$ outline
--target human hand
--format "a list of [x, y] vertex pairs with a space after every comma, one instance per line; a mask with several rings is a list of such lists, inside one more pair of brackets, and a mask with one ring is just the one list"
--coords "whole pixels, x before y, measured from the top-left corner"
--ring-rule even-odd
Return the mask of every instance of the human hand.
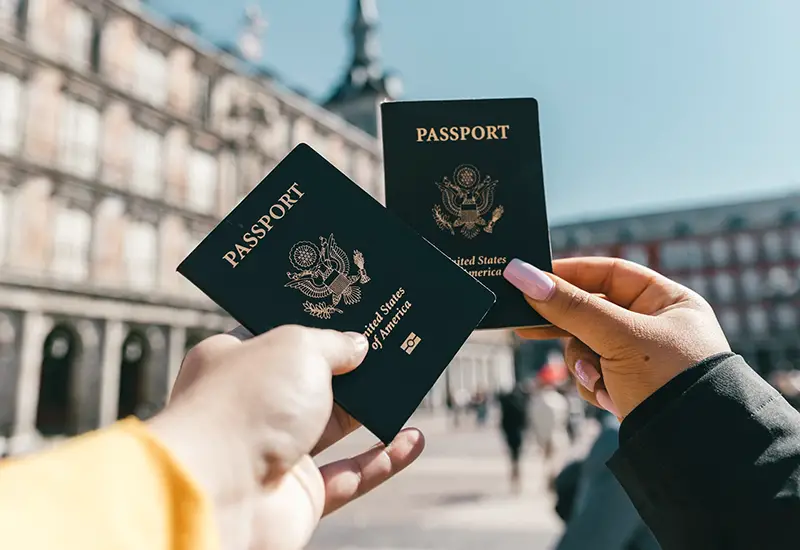
[[584, 399], [611, 412], [621, 419], [671, 379], [698, 362], [715, 354], [730, 351], [730, 347], [710, 305], [698, 294], [643, 266], [620, 259], [591, 257], [558, 260], [553, 263], [553, 274], [548, 274], [519, 260], [513, 260], [504, 271], [504, 277], [524, 293], [529, 304], [554, 326], [517, 330], [521, 337], [531, 339], [568, 338], [565, 350], [566, 363], [579, 382], [578, 389]]
[[363, 335], [285, 325], [242, 342], [242, 329], [206, 339], [187, 353], [174, 387], [169, 405], [148, 424], [201, 486], [214, 504], [222, 548], [234, 550], [297, 550], [305, 546], [321, 518], [382, 483], [414, 461], [425, 446], [421, 433], [413, 429], [402, 431], [390, 446], [377, 445], [358, 456], [317, 467], [311, 458], [357, 428], [359, 424], [332, 402], [331, 376], [349, 372], [361, 363], [369, 348]]

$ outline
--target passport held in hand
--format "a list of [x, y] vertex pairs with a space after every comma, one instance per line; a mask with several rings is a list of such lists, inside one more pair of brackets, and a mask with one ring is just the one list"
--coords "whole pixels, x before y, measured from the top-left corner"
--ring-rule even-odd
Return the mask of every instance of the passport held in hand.
[[519, 258], [544, 270], [551, 271], [551, 251], [544, 190], [537, 101], [532, 98], [507, 99], [388, 102], [381, 105], [387, 207], [495, 293], [497, 302], [477, 328], [509, 328], [549, 324], [525, 302], [521, 293], [502, 277], [503, 270], [512, 258]]
[[307, 145], [301, 143], [193, 250], [177, 269], [253, 334], [260, 334], [280, 325], [293, 324], [363, 333], [370, 341], [370, 350], [358, 370], [333, 378], [334, 397], [338, 404], [386, 444], [394, 438], [495, 300], [493, 293], [431, 245]]

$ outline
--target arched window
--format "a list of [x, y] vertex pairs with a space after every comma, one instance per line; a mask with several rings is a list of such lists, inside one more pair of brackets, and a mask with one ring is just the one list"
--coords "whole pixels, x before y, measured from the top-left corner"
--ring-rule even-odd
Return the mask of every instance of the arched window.
[[144, 400], [144, 376], [150, 350], [146, 337], [140, 331], [132, 331], [123, 343], [120, 371], [118, 410], [118, 419], [122, 419], [136, 414]]
[[57, 325], [45, 339], [40, 377], [39, 392], [37, 408], [36, 428], [44, 436], [64, 435], [72, 435], [74, 431], [73, 407], [74, 363], [79, 354], [79, 341], [71, 327], [64, 325]]

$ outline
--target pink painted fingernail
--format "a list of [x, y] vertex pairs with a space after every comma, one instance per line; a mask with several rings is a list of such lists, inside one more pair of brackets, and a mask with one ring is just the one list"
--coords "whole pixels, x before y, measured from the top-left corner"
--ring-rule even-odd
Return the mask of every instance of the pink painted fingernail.
[[597, 382], [600, 378], [600, 374], [596, 368], [590, 363], [582, 359], [578, 359], [575, 365], [575, 373], [581, 384], [590, 391], [594, 391], [594, 388]]
[[555, 283], [546, 273], [532, 265], [517, 259], [513, 259], [504, 270], [503, 275], [505, 279], [518, 289], [534, 300], [541, 301], [546, 301], [552, 296], [555, 288]]
[[613, 403], [607, 391], [603, 389], [599, 389], [595, 394], [598, 404], [603, 408], [617, 417], [620, 417], [619, 411]]

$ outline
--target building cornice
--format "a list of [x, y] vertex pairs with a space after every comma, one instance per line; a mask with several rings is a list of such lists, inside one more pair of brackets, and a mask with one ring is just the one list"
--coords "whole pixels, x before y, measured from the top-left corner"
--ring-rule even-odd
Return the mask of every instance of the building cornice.
[[[168, 296], [156, 296], [151, 292], [137, 293], [114, 288], [102, 288], [90, 283], [67, 283], [54, 279], [43, 279], [10, 274], [4, 271], [0, 275], [0, 310], [39, 311], [59, 315], [123, 320], [128, 323], [157, 324], [191, 327], [200, 326], [221, 330], [227, 330], [236, 324], [226, 313], [215, 305], [199, 304], [195, 301]], [[87, 310], [87, 300], [92, 300], [91, 308]]]
[[364, 149], [374, 156], [380, 159], [381, 153], [377, 139], [316, 103], [272, 82], [246, 73], [239, 61], [229, 54], [220, 51], [197, 35], [187, 29], [179, 31], [174, 28], [167, 28], [167, 25], [141, 9], [134, 9], [117, 0], [105, 0], [106, 4], [115, 10], [135, 19], [141, 24], [145, 24], [168, 37], [175, 43], [190, 49], [196, 54], [212, 60], [222, 68], [221, 73], [229, 73], [245, 79], [272, 94], [288, 108], [296, 114], [308, 117], [328, 131], [338, 134], [354, 144]]

